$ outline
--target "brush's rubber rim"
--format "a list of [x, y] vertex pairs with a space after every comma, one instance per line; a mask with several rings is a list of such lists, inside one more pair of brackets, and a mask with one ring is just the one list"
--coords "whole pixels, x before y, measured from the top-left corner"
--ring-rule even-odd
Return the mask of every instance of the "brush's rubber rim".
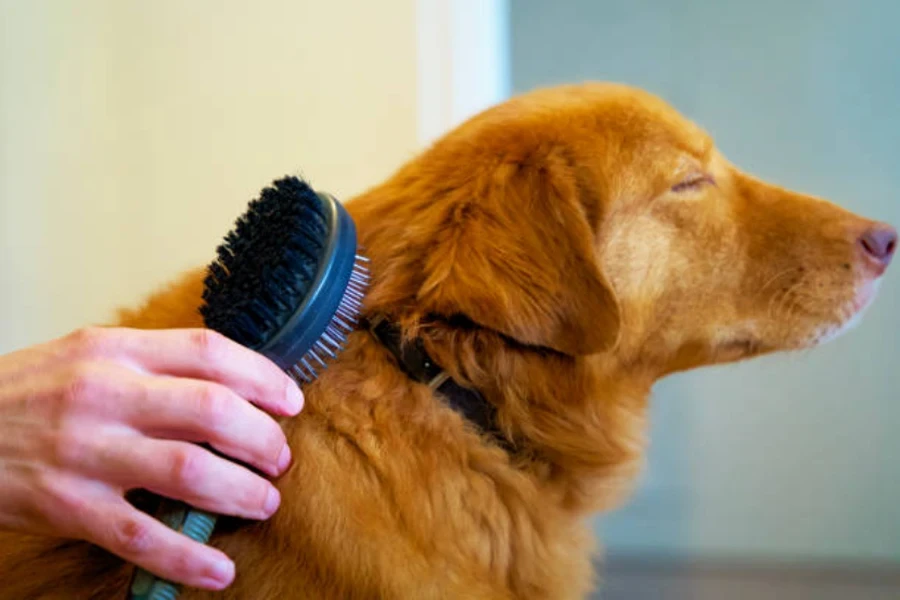
[[322, 336], [337, 312], [350, 279], [356, 258], [357, 245], [355, 224], [346, 209], [333, 197], [326, 193], [316, 192], [322, 203], [323, 215], [326, 219], [328, 234], [315, 278], [303, 302], [285, 323], [259, 351], [286, 371], [298, 363]]

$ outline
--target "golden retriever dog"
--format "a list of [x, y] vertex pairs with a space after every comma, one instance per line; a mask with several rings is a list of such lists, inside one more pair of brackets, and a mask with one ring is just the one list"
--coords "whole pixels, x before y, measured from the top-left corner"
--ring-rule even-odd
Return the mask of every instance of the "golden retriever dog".
[[[586, 523], [591, 514], [621, 503], [642, 465], [649, 394], [655, 381], [677, 371], [817, 345], [844, 331], [871, 302], [896, 245], [896, 231], [821, 200], [761, 182], [730, 163], [702, 130], [650, 93], [613, 84], [587, 84], [534, 91], [488, 110], [455, 129], [384, 182], [348, 203], [374, 272], [365, 315], [386, 317], [410, 340], [417, 340], [458, 385], [478, 391], [495, 409], [496, 434], [474, 424], [428, 386], [407, 376], [384, 345], [365, 327], [353, 334], [348, 348], [306, 392], [306, 411], [282, 422], [296, 462], [278, 482], [283, 504], [271, 521], [224, 526], [211, 542], [236, 560], [237, 580], [222, 594], [185, 589], [183, 598], [417, 599], [422, 598], [557, 599], [584, 598], [594, 586], [595, 547]], [[132, 568], [89, 544], [0, 534], [0, 599], [122, 598]], [[121, 318], [121, 325], [148, 328], [199, 326], [203, 270], [196, 270]]]

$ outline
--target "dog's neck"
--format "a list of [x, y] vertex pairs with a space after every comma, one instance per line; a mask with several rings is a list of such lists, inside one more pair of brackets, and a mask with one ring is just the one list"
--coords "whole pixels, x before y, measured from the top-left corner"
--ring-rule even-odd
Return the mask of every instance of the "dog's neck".
[[643, 456], [646, 400], [653, 379], [639, 372], [626, 373], [612, 356], [569, 357], [547, 349], [521, 345], [496, 332], [468, 324], [442, 320], [418, 320], [404, 323], [400, 318], [395, 325], [410, 340], [415, 340], [457, 386], [477, 391], [490, 406], [491, 420], [474, 423], [509, 453], [511, 465], [536, 477], [542, 485], [552, 489], [561, 502], [572, 510], [588, 512], [610, 508], [627, 492], [641, 465]]
[[451, 377], [436, 360], [429, 355], [420, 338], [404, 339], [401, 328], [382, 315], [364, 320], [364, 326], [393, 357], [397, 367], [413, 380], [426, 386], [441, 397], [444, 402], [468, 421], [481, 433], [507, 452], [514, 453], [518, 450], [516, 446], [497, 425], [497, 408], [485, 398], [478, 390], [462, 386]]

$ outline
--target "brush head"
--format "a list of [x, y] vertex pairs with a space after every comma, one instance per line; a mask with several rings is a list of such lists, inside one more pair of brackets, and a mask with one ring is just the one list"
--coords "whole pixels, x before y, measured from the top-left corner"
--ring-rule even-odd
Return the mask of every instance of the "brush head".
[[329, 195], [317, 192], [305, 182], [295, 177], [284, 177], [262, 191], [258, 199], [253, 201], [217, 250], [217, 259], [209, 265], [201, 309], [206, 325], [245, 346], [263, 353], [301, 382], [310, 382], [343, 347], [346, 337], [355, 327], [369, 278], [364, 258], [356, 254], [356, 231], [352, 220], [342, 205]]

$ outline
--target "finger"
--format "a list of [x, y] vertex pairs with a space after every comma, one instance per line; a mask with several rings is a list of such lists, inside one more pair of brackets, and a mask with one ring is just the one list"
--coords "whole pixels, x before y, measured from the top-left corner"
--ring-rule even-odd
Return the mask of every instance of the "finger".
[[144, 488], [157, 494], [185, 502], [195, 507], [219, 514], [255, 519], [268, 519], [280, 505], [280, 494], [270, 482], [246, 468], [222, 458], [195, 444], [166, 440], [159, 440], [118, 433], [99, 433], [82, 442], [81, 447], [67, 457], [64, 466], [77, 469], [83, 476], [102, 481], [124, 489]]
[[56, 535], [84, 539], [100, 546], [120, 557], [166, 579], [191, 586], [212, 589], [223, 589], [234, 579], [234, 566], [230, 559], [220, 551], [192, 540], [133, 507], [121, 497], [119, 490], [99, 482], [57, 471], [47, 473], [40, 479], [45, 493], [40, 495], [37, 510], [45, 520], [50, 532]]
[[252, 405], [243, 401], [229, 389], [218, 384], [178, 378], [154, 379], [146, 385], [147, 402], [135, 411], [130, 421], [137, 428], [151, 436], [207, 442], [222, 453], [255, 467], [273, 476], [279, 476], [290, 465], [291, 455], [283, 430], [270, 416]]
[[115, 498], [88, 508], [88, 514], [82, 515], [86, 539], [164, 579], [194, 587], [217, 590], [227, 587], [234, 579], [234, 564], [225, 554], [218, 550], [195, 541], [167, 527], [146, 514], [139, 511], [120, 498]]
[[248, 349], [210, 329], [188, 329], [146, 330], [118, 328], [84, 330], [80, 335], [88, 339], [83, 345], [94, 348], [93, 352], [113, 358], [123, 354], [132, 360], [141, 368], [155, 373], [202, 379], [217, 382], [228, 387], [240, 396], [269, 412], [287, 415], [297, 414], [302, 408], [303, 396], [299, 386], [272, 362], [260, 354]]
[[[185, 378], [150, 376], [108, 363], [84, 363], [70, 377], [67, 386], [67, 399], [69, 415], [78, 415], [78, 421], [86, 420], [121, 423], [151, 436], [209, 443], [220, 452], [274, 476], [283, 472], [290, 463], [290, 453], [283, 431], [270, 416], [238, 396], [231, 390], [221, 384]], [[84, 436], [84, 430], [71, 428], [63, 433], [69, 436], [61, 446], [71, 445], [77, 448]]]

